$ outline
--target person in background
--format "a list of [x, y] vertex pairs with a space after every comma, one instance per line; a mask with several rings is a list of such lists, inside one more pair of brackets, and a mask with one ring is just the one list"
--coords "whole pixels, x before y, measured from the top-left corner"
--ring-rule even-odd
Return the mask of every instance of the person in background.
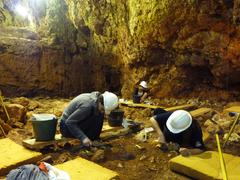
[[136, 85], [135, 85], [132, 97], [133, 98], [133, 102], [136, 103], [141, 103], [145, 101], [148, 95], [149, 90], [148, 87], [147, 82], [145, 81], [141, 81], [140, 84]]
[[84, 93], [79, 95], [72, 100], [65, 109], [62, 115], [60, 122], [60, 130], [61, 134], [65, 137], [69, 137], [76, 138], [80, 140], [84, 146], [91, 146], [93, 140], [99, 139], [100, 134], [103, 126], [104, 114], [109, 115], [111, 111], [118, 107], [118, 97], [112, 93], [107, 91], [102, 94], [97, 91], [90, 93]]
[[162, 109], [161, 109], [157, 111], [156, 115], [150, 118], [150, 120], [154, 128], [159, 136], [158, 140], [161, 145], [166, 145], [166, 143], [177, 143], [178, 146], [180, 146], [179, 152], [184, 156], [188, 156], [202, 153], [205, 149], [205, 147], [202, 138], [202, 132], [201, 128], [199, 124], [196, 120], [192, 119], [192, 117], [189, 112], [188, 112], [184, 110], [177, 110], [173, 112], [168, 112]]

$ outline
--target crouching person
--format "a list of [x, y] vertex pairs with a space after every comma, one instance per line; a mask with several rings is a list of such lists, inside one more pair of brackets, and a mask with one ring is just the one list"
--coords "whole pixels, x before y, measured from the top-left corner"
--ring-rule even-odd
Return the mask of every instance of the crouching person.
[[114, 94], [110, 92], [106, 92], [102, 94], [96, 91], [97, 92], [87, 93], [81, 94], [74, 98], [65, 109], [62, 115], [60, 123], [60, 130], [61, 134], [65, 137], [71, 137], [76, 138], [80, 140], [84, 146], [91, 146], [93, 140], [99, 139], [100, 134], [103, 126], [104, 114], [110, 114], [111, 111], [118, 107], [118, 97]]
[[159, 137], [158, 141], [162, 144], [169, 143], [169, 142], [176, 143], [180, 146], [179, 152], [184, 156], [188, 156], [202, 153], [205, 149], [205, 147], [202, 138], [202, 131], [200, 126], [196, 120], [192, 119], [192, 117], [189, 112], [188, 112], [184, 110], [179, 110], [172, 112], [168, 112], [164, 110], [161, 109], [160, 113], [153, 116], [150, 120]]

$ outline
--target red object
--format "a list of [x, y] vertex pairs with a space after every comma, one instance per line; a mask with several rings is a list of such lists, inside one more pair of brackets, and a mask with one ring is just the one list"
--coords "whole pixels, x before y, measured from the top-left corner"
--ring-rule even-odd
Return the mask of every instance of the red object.
[[45, 162], [40, 162], [39, 167], [39, 169], [46, 173], [48, 173], [48, 169], [47, 169], [45, 164], [43, 163]]

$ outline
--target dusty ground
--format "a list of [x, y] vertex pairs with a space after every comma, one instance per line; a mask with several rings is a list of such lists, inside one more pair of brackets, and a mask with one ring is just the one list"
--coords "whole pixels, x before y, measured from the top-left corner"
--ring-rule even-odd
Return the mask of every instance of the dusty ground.
[[[59, 164], [79, 156], [92, 160], [103, 166], [120, 173], [120, 178], [125, 180], [129, 179], [176, 179], [183, 180], [188, 178], [170, 171], [168, 164], [169, 159], [170, 159], [178, 154], [173, 152], [164, 153], [153, 143], [156, 138], [156, 132], [150, 133], [146, 142], [143, 142], [137, 139], [137, 133], [134, 133], [104, 142], [112, 147], [99, 149], [85, 150], [77, 150], [78, 147], [67, 144], [56, 149], [47, 148], [40, 151], [43, 153], [51, 156], [50, 163], [55, 164]], [[70, 99], [35, 98], [30, 100], [27, 107], [28, 111], [27, 116], [29, 121], [31, 117], [32, 113], [54, 113], [59, 117]], [[159, 100], [151, 100], [156, 104], [161, 105], [166, 107], [184, 104], [186, 102], [194, 103], [198, 107], [211, 107], [221, 112], [227, 102], [213, 102], [196, 99], [184, 100], [186, 99], [162, 99], [161, 104]], [[149, 109], [138, 109], [126, 107], [122, 107], [125, 113], [125, 118], [136, 120], [143, 123], [143, 127], [150, 127], [149, 121], [148, 121], [153, 112]], [[31, 123], [28, 121], [26, 125], [22, 129], [16, 128], [11, 131], [7, 136], [20, 144], [23, 139], [34, 137], [33, 136]], [[240, 146], [239, 143], [232, 143], [223, 151], [237, 155], [240, 155], [238, 150]], [[212, 135], [206, 145], [209, 150], [215, 150], [217, 149], [214, 135]], [[197, 119], [205, 130], [204, 122], [213, 114], [208, 114]], [[8, 101], [15, 103], [23, 103], [17, 98], [13, 99], [8, 99]], [[95, 159], [96, 152], [102, 154]]]

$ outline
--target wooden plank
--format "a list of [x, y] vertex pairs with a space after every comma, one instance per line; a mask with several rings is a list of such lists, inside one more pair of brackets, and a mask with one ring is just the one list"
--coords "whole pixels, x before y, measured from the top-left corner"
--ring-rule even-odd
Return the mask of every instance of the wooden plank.
[[33, 149], [38, 150], [43, 148], [47, 146], [54, 145], [54, 146], [58, 144], [59, 143], [66, 143], [71, 141], [74, 142], [78, 141], [79, 140], [72, 138], [66, 138], [61, 136], [63, 135], [59, 134], [56, 134], [55, 136], [55, 140], [47, 141], [36, 141], [36, 139], [27, 139], [22, 141], [22, 145], [25, 147], [30, 148], [28, 149]]
[[122, 128], [124, 129], [120, 129], [116, 131], [110, 132], [101, 133], [101, 134], [100, 136], [103, 141], [105, 141], [111, 139], [118, 138], [122, 136], [124, 136], [128, 134], [133, 132], [132, 129], [126, 128]]
[[197, 117], [205, 114], [206, 113], [210, 112], [211, 111], [213, 110], [210, 108], [203, 108], [205, 107], [197, 109], [196, 110], [190, 111], [190, 113], [192, 116], [193, 117]]
[[31, 151], [18, 144], [17, 144], [13, 141], [7, 138], [0, 140], [0, 152], [1, 156], [0, 161], [0, 176], [6, 175], [9, 171], [15, 168], [24, 164], [35, 163], [44, 157], [43, 156], [41, 153], [37, 152]]
[[186, 104], [184, 105], [177, 106], [166, 108], [164, 109], [167, 111], [172, 111], [184, 109], [188, 109], [194, 107], [194, 105], [190, 104]]
[[134, 103], [131, 101], [125, 101], [123, 102], [119, 102], [120, 105], [125, 105], [129, 107], [134, 107], [149, 108], [154, 109], [158, 108], [162, 108], [166, 110], [167, 111], [173, 111], [183, 109], [188, 109], [192, 107], [194, 107], [194, 105], [190, 104], [188, 104], [177, 106], [165, 108], [166, 107], [153, 105], [138, 103]]
[[[34, 150], [39, 150], [47, 146], [54, 145], [52, 146], [57, 146], [58, 143], [65, 143], [70, 142], [75, 143], [79, 143], [81, 142], [77, 139], [73, 138], [66, 138], [61, 136], [63, 135], [59, 134], [56, 134], [55, 136], [55, 140], [47, 141], [36, 141], [36, 139], [27, 139], [22, 141], [22, 145], [27, 148]], [[103, 128], [102, 133], [109, 132], [117, 132], [115, 131], [119, 130], [124, 128], [122, 126], [118, 127], [112, 127], [107, 124], [104, 124]]]
[[240, 113], [240, 106], [234, 106], [230, 107], [226, 109], [224, 109], [224, 112], [235, 112]]
[[121, 126], [114, 127], [110, 126], [106, 123], [105, 125], [104, 123], [102, 130], [102, 134], [104, 132], [115, 131], [121, 129], [123, 129], [123, 127]]
[[160, 108], [165, 108], [163, 106], [159, 106], [147, 104], [141, 103], [134, 103], [131, 101], [125, 101], [123, 102], [119, 102], [120, 105], [125, 105], [130, 107], [134, 107], [139, 108], [137, 107], [142, 108], [149, 108], [153, 109]]
[[82, 158], [79, 157], [75, 159], [65, 162], [66, 163], [56, 165], [55, 167], [66, 172], [70, 175], [71, 180], [77, 180], [81, 179], [88, 180], [111, 180], [115, 179], [115, 180], [119, 179], [119, 177], [118, 173], [103, 167], [97, 164]]

